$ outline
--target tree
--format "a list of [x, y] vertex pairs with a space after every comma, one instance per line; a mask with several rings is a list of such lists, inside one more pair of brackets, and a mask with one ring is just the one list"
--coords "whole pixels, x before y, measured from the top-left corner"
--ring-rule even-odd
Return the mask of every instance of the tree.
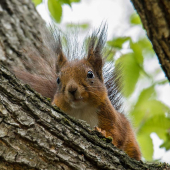
[[131, 159], [123, 152], [112, 146], [110, 139], [106, 139], [98, 133], [91, 130], [84, 122], [71, 118], [56, 108], [51, 106], [49, 101], [45, 99], [26, 85], [22, 85], [3, 65], [10, 68], [12, 64], [18, 65], [20, 67], [27, 69], [27, 65], [23, 60], [29, 60], [27, 54], [20, 50], [26, 44], [31, 43], [41, 54], [41, 50], [43, 43], [40, 31], [35, 28], [45, 27], [45, 23], [40, 18], [33, 5], [30, 1], [14, 0], [12, 2], [9, 0], [0, 1], [1, 10], [0, 17], [0, 38], [1, 42], [0, 47], [0, 57], [1, 61], [0, 66], [0, 145], [0, 167], [3, 169], [82, 169], [157, 169], [170, 168], [168, 165], [164, 164], [160, 165], [146, 164]]

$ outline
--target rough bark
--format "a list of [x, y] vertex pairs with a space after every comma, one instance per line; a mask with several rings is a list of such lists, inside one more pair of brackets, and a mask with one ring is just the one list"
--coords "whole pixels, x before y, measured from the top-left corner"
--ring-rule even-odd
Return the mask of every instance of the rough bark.
[[148, 37], [152, 43], [154, 51], [156, 52], [158, 58], [162, 68], [165, 73], [165, 74], [169, 81], [170, 81], [170, 32], [170, 1], [166, 0], [131, 0], [138, 13], [140, 17], [144, 27], [147, 33]]
[[106, 139], [98, 133], [91, 130], [84, 122], [73, 119], [51, 106], [49, 101], [46, 100], [37, 93], [31, 90], [27, 85], [23, 86], [20, 83], [11, 73], [2, 66], [0, 66], [0, 81], [1, 79], [0, 88], [0, 165], [1, 169], [36, 169], [34, 170], [41, 169], [55, 170], [64, 169], [86, 169], [90, 170], [101, 169], [113, 170], [124, 169], [170, 169], [170, 166], [165, 164], [161, 165], [145, 164], [141, 161], [137, 161], [130, 158], [122, 151], [121, 151], [112, 145], [110, 139]]
[[10, 170], [14, 169], [33, 170], [45, 169], [49, 170], [72, 169], [94, 169], [109, 169], [165, 169], [170, 169], [165, 163], [161, 165], [147, 164], [140, 161], [139, 162], [130, 158], [123, 152], [113, 146], [110, 140], [103, 137], [98, 133], [91, 130], [84, 122], [71, 118], [54, 107], [51, 106], [49, 101], [45, 99], [37, 93], [32, 90], [26, 85], [22, 85], [3, 65], [7, 66], [9, 68], [14, 64], [27, 69], [26, 63], [22, 59], [26, 60], [29, 57], [21, 51], [22, 47], [30, 43], [41, 52], [41, 48], [42, 44], [40, 32], [37, 28], [46, 26], [39, 16], [30, 0], [0, 0], [0, 84], [0, 169], [6, 169]]
[[16, 65], [21, 68], [23, 69], [27, 69], [27, 63], [22, 61], [28, 60], [27, 61], [29, 62], [29, 58], [28, 53], [24, 53], [23, 48], [29, 48], [28, 44], [33, 46], [31, 48], [35, 48], [39, 50], [41, 52], [42, 41], [40, 40], [42, 39], [41, 34], [39, 28], [41, 28], [45, 27], [45, 23], [41, 18], [39, 14], [36, 11], [35, 7], [31, 1], [32, 0], [1, 0], [0, 3], [0, 61], [9, 68], [14, 65]]

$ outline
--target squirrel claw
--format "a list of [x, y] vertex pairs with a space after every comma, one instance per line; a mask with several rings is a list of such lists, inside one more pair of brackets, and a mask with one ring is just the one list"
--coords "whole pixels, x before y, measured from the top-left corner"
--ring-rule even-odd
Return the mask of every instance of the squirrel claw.
[[106, 137], [106, 131], [105, 130], [101, 130], [101, 128], [97, 127], [95, 127], [95, 130], [99, 132], [105, 137]]

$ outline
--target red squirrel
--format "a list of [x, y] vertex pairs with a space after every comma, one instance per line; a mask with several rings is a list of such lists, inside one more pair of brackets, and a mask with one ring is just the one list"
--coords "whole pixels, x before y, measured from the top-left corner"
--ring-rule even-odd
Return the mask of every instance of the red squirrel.
[[[93, 128], [96, 127], [96, 130], [100, 131], [106, 137], [113, 137], [112, 143], [117, 147], [123, 150], [132, 158], [139, 160], [141, 159], [141, 153], [132, 128], [130, 123], [124, 115], [118, 111], [120, 99], [116, 97], [119, 92], [118, 84], [114, 88], [110, 86], [115, 83], [109, 83], [114, 79], [118, 79], [118, 75], [115, 74], [108, 78], [109, 75], [105, 74], [105, 76], [109, 81], [106, 80], [103, 75], [104, 57], [103, 51], [106, 39], [106, 26], [103, 27], [94, 32], [88, 39], [88, 43], [82, 48], [74, 46], [69, 48], [76, 48], [76, 50], [72, 50], [73, 59], [69, 60], [70, 51], [67, 49], [65, 53], [62, 43], [62, 39], [59, 34], [55, 35], [55, 46], [53, 43], [53, 59], [47, 60], [51, 62], [51, 66], [47, 66], [44, 59], [38, 59], [34, 56], [34, 60], [39, 62], [43, 70], [43, 75], [48, 71], [47, 76], [40, 76], [26, 72], [15, 70], [16, 76], [22, 80], [44, 96], [52, 98], [52, 104], [54, 104], [66, 113], [76, 118], [84, 120]], [[81, 52], [82, 57], [81, 60], [79, 54], [77, 51], [83, 50], [86, 52]], [[50, 81], [46, 78], [50, 75]]]

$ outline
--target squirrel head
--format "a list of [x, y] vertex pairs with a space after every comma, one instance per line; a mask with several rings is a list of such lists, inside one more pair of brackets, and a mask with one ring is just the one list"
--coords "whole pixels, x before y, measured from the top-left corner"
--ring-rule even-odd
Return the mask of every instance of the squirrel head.
[[102, 73], [102, 69], [104, 64], [102, 53], [105, 42], [104, 38], [104, 30], [103, 28], [98, 37], [96, 34], [92, 34], [92, 35], [89, 39], [87, 54], [84, 58], [80, 59], [76, 59], [71, 61], [68, 60], [62, 50], [61, 43], [60, 46], [56, 63], [57, 80], [56, 81], [57, 85], [57, 89], [56, 93], [54, 97], [53, 104], [55, 104], [61, 109], [67, 113], [78, 110], [82, 110], [87, 108], [92, 107], [97, 109], [100, 104], [106, 99], [107, 95], [107, 91], [105, 86], [103, 77]]

